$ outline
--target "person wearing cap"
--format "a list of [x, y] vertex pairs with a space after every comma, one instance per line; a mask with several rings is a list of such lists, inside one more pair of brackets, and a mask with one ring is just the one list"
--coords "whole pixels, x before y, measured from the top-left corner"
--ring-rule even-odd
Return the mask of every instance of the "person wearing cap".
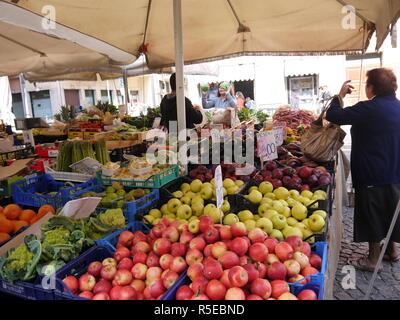
[[202, 105], [205, 110], [207, 108], [207, 104], [212, 101], [218, 99], [218, 88], [216, 87], [214, 82], [210, 83], [211, 84], [206, 83], [201, 85], [202, 97]]
[[236, 108], [237, 106], [237, 102], [235, 96], [234, 98], [233, 89], [229, 82], [224, 82], [219, 85], [218, 92], [218, 98], [207, 103], [205, 109], [214, 108]]

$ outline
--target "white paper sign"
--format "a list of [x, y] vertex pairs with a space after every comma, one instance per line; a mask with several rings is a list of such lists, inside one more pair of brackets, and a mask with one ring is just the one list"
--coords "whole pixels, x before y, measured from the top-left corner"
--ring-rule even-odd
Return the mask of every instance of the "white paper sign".
[[98, 171], [102, 169], [102, 164], [96, 160], [89, 157], [86, 158], [71, 165], [70, 164], [70, 168], [81, 173], [93, 175], [94, 174]]
[[218, 208], [222, 208], [221, 207], [223, 203], [223, 191], [222, 172], [220, 164], [216, 169], [214, 178], [215, 180], [216, 193], [217, 205]]
[[257, 154], [259, 158], [263, 161], [268, 161], [273, 160], [278, 158], [276, 141], [274, 132], [271, 130], [265, 132], [261, 132], [257, 134]]
[[49, 150], [48, 152], [48, 156], [51, 157], [57, 157], [58, 155], [58, 150]]
[[88, 198], [83, 198], [75, 200], [72, 200], [66, 203], [63, 208], [59, 215], [77, 219], [85, 218], [90, 216], [95, 210], [98, 205], [102, 199], [101, 197], [86, 197]]
[[284, 140], [283, 133], [284, 128], [281, 126], [276, 126], [278, 127], [273, 127], [274, 134], [275, 136], [276, 146], [280, 146], [282, 145]]

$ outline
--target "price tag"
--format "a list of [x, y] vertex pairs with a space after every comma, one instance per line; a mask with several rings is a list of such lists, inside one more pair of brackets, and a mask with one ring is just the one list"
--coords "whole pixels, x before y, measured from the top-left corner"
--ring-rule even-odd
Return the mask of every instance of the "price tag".
[[[223, 203], [223, 191], [222, 172], [220, 164], [216, 169], [214, 178], [215, 178], [216, 195], [217, 203], [217, 208], [219, 208], [220, 209]], [[221, 217], [221, 222], [222, 220], [222, 215]]]
[[58, 155], [59, 150], [48, 150], [48, 156], [51, 157], [57, 157]]
[[281, 146], [283, 143], [284, 139], [283, 134], [283, 130], [285, 130], [286, 129], [281, 126], [276, 126], [278, 127], [273, 127], [273, 131], [275, 136], [276, 146]]
[[102, 164], [98, 162], [98, 161], [88, 157], [75, 163], [70, 165], [70, 168], [81, 173], [91, 175], [102, 169]]
[[273, 160], [278, 158], [276, 141], [274, 132], [272, 130], [270, 131], [262, 132], [258, 133], [257, 138], [257, 152], [258, 158], [259, 156], [262, 161], [268, 161]]

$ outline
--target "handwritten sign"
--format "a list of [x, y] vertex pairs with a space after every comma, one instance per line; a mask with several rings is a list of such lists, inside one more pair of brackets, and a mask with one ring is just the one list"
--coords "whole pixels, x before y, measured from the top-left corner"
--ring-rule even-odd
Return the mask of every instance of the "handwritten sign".
[[281, 146], [283, 143], [284, 139], [283, 135], [283, 131], [286, 129], [281, 126], [276, 126], [278, 127], [273, 127], [273, 131], [275, 136], [276, 146]]
[[271, 129], [270, 131], [262, 132], [258, 133], [257, 138], [257, 156], [263, 161], [268, 161], [273, 160], [278, 158], [276, 140], [274, 132]]

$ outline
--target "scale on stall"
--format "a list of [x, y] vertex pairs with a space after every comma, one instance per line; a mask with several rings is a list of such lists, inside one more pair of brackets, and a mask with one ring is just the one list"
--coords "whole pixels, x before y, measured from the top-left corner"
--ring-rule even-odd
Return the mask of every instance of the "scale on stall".
[[18, 118], [16, 119], [15, 120], [15, 124], [16, 130], [22, 130], [23, 132], [24, 144], [26, 145], [30, 144], [31, 146], [35, 147], [34, 137], [33, 136], [32, 129], [43, 128], [49, 128], [49, 126], [46, 121], [41, 118]]

